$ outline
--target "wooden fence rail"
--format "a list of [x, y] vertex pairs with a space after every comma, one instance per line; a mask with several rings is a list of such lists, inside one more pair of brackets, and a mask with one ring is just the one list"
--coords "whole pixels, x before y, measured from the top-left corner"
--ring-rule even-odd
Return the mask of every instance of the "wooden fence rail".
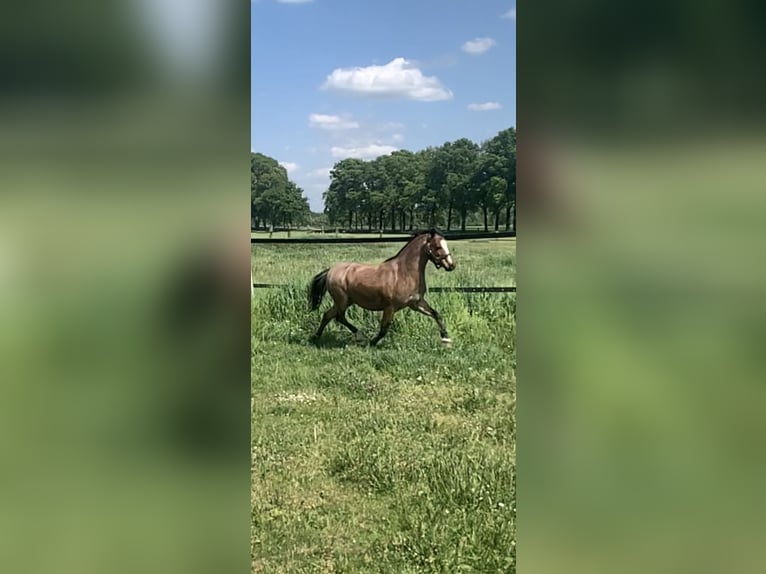
[[[251, 237], [251, 244], [343, 244], [366, 243], [394, 243], [404, 241], [409, 241], [412, 237], [411, 233], [395, 237], [327, 237], [283, 238]], [[499, 232], [497, 233], [448, 233], [443, 236], [449, 241], [484, 239], [516, 238], [516, 232]]]

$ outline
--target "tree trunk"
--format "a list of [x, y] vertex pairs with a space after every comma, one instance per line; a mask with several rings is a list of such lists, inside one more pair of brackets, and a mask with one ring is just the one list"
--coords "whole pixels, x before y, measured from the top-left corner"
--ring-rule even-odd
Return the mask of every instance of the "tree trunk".
[[453, 208], [451, 204], [448, 207], [447, 232], [451, 230], [452, 217], [452, 214]]
[[402, 208], [402, 210], [400, 210], [400, 227], [401, 231], [404, 231], [406, 226], [405, 216], [405, 212]]
[[381, 230], [383, 229], [383, 225], [384, 213], [382, 209], [379, 211], [378, 224], [378, 229]]
[[348, 215], [348, 230], [351, 230], [353, 227], [353, 211], [351, 210], [349, 210]]
[[485, 232], [488, 232], [488, 210], [486, 205], [484, 205], [483, 208], [484, 229]]
[[395, 231], [395, 210], [392, 206], [390, 213], [391, 221], [391, 231]]
[[372, 231], [372, 212], [371, 209], [368, 213], [368, 231]]
[[466, 209], [463, 207], [460, 212], [461, 218], [461, 231], [465, 233], [466, 227], [466, 222], [467, 216]]
[[510, 202], [506, 208], [505, 230], [505, 231], [509, 231], [510, 230], [511, 218], [511, 206]]
[[513, 217], [512, 222], [513, 230], [515, 233], [517, 229], [516, 226], [516, 203], [514, 200], [513, 211]]
[[409, 227], [409, 231], [411, 231], [413, 230], [414, 212], [414, 207], [411, 207], [410, 210], [410, 216]]
[[497, 232], [499, 228], [500, 208], [497, 208], [494, 214], [495, 219], [494, 220], [494, 228], [495, 232]]

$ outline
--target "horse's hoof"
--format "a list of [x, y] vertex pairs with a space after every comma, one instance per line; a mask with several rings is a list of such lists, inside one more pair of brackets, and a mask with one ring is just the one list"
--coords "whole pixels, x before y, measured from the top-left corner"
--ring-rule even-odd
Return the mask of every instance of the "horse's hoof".
[[452, 343], [452, 341], [451, 339], [447, 337], [443, 337], [441, 340], [442, 344], [446, 347], [450, 347]]

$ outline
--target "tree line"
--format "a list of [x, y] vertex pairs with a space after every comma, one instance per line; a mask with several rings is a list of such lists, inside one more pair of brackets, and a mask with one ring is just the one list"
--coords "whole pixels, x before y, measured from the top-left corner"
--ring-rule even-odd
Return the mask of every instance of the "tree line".
[[466, 138], [416, 152], [402, 150], [368, 161], [351, 158], [336, 163], [330, 174], [331, 180], [328, 190], [324, 193], [325, 211], [331, 224], [351, 230], [412, 230], [422, 226], [444, 226], [448, 231], [458, 225], [464, 232], [468, 222], [478, 217], [486, 232], [491, 226], [497, 231], [502, 224], [505, 230], [516, 229], [516, 130], [512, 126], [479, 145]]
[[410, 231], [421, 227], [440, 226], [449, 231], [458, 226], [464, 232], [469, 222], [478, 222], [485, 230], [494, 229], [516, 230], [516, 129], [511, 127], [497, 133], [494, 137], [479, 144], [465, 138], [415, 152], [400, 150], [373, 160], [345, 159], [336, 163], [331, 171], [329, 188], [324, 194], [324, 217], [312, 214], [302, 189], [289, 179], [286, 170], [274, 159], [259, 153], [251, 153], [251, 225], [253, 229], [273, 227], [296, 227], [307, 223], [328, 225], [350, 230], [379, 230]]
[[281, 227], [292, 228], [305, 224], [311, 216], [308, 201], [303, 194], [303, 190], [288, 178], [286, 169], [274, 159], [260, 153], [251, 153], [251, 229], [274, 227]]

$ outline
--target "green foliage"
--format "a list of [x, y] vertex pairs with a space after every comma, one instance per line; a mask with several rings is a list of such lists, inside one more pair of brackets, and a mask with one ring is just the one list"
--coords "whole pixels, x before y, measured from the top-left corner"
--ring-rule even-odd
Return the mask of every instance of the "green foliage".
[[256, 229], [262, 226], [286, 226], [291, 227], [307, 223], [310, 213], [307, 199], [303, 195], [303, 190], [288, 178], [286, 170], [274, 159], [259, 153], [251, 153], [251, 226]]
[[512, 127], [498, 133], [495, 137], [479, 145], [465, 138], [414, 153], [406, 150], [400, 150], [373, 160], [346, 159], [337, 163], [331, 173], [331, 183], [324, 195], [325, 211], [331, 223], [350, 230], [375, 229], [405, 230], [434, 225], [445, 225], [448, 231], [459, 218], [460, 228], [464, 230], [478, 208], [482, 208], [484, 229], [488, 231], [488, 214], [492, 213], [496, 229], [504, 216], [506, 230], [511, 227], [511, 209], [515, 220], [516, 142], [516, 130]]

